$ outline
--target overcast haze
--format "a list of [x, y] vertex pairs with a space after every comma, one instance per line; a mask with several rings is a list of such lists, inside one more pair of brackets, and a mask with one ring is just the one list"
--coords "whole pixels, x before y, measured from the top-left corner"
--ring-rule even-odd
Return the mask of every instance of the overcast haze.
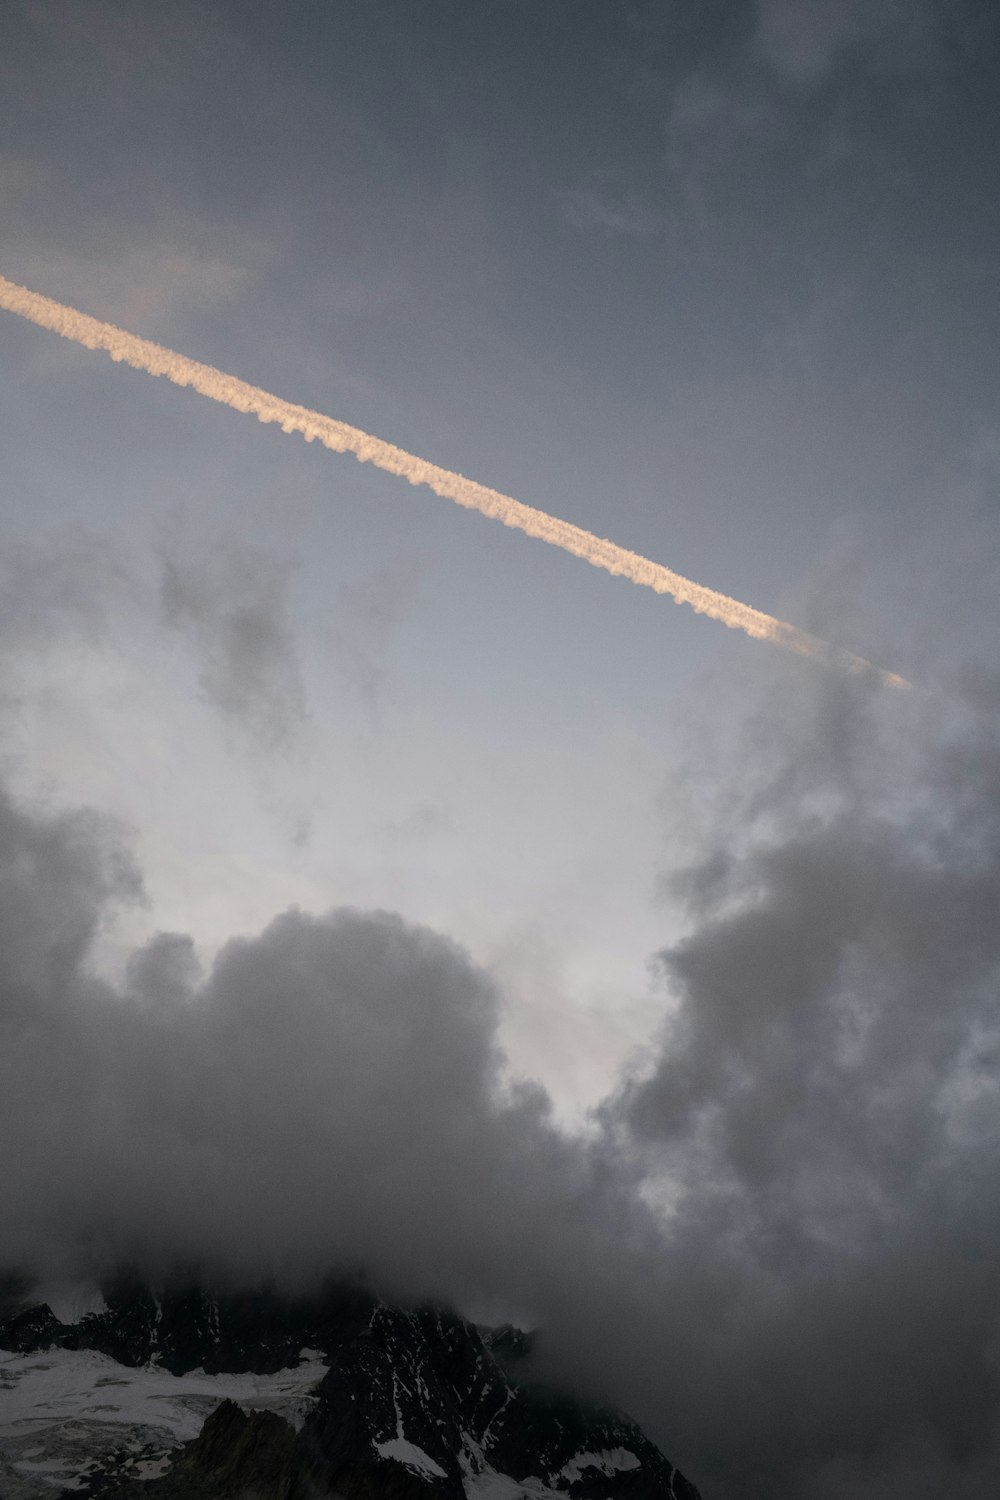
[[386, 1289], [541, 1325], [546, 1364], [632, 1411], [710, 1500], [993, 1497], [1000, 1465], [1000, 1329], [993, 1292], [1000, 1223], [1000, 681], [998, 662], [998, 23], [989, 4], [768, 0], [755, 4], [446, 0], [246, 6], [10, 0], [0, 61], [0, 274], [569, 520], [910, 679], [911, 693], [789, 656], [422, 491], [0, 315], [0, 771], [0, 1091], [4, 1099], [0, 1260], [54, 1277], [97, 1275], [119, 1261], [297, 1285], [362, 1263]]

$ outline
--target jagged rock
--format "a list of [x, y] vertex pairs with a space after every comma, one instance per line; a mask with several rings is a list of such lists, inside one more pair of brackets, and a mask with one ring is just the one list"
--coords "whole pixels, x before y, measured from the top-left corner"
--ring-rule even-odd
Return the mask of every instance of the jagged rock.
[[9, 1315], [0, 1325], [0, 1347], [16, 1352], [25, 1353], [57, 1347], [75, 1347], [75, 1330], [59, 1321], [46, 1303]]
[[224, 1400], [206, 1421], [199, 1436], [182, 1451], [166, 1475], [145, 1482], [129, 1483], [114, 1491], [119, 1500], [296, 1500], [301, 1493], [296, 1475], [298, 1465], [295, 1431], [274, 1413], [264, 1411], [247, 1414], [232, 1400]]

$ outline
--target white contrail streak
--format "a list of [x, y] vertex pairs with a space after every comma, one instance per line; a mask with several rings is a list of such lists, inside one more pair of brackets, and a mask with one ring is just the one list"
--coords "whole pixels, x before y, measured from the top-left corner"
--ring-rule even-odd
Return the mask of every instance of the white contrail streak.
[[235, 410], [256, 415], [262, 423], [277, 422], [285, 433], [300, 432], [309, 442], [315, 439], [334, 452], [347, 452], [415, 485], [425, 485], [437, 494], [555, 546], [609, 572], [665, 595], [733, 628], [801, 654], [833, 660], [852, 671], [874, 671], [886, 685], [908, 686], [905, 680], [749, 606], [696, 583], [644, 557], [450, 471], [438, 467], [345, 423], [283, 400], [238, 379], [33, 292], [0, 276], [0, 306], [87, 348], [105, 350], [113, 359], [194, 390]]

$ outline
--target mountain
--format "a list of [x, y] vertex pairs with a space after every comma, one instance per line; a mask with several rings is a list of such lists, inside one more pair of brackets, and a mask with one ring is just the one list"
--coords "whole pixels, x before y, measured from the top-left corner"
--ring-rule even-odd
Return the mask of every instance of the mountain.
[[358, 1286], [335, 1285], [315, 1299], [295, 1301], [266, 1292], [214, 1296], [195, 1286], [155, 1294], [141, 1282], [122, 1281], [106, 1292], [102, 1306], [70, 1323], [45, 1304], [23, 1308], [0, 1323], [0, 1500], [90, 1500], [323, 1500], [580, 1500], [698, 1500], [697, 1491], [626, 1416], [587, 1407], [532, 1380], [530, 1373], [531, 1339], [519, 1330], [480, 1328], [438, 1307], [403, 1308], [387, 1304]]

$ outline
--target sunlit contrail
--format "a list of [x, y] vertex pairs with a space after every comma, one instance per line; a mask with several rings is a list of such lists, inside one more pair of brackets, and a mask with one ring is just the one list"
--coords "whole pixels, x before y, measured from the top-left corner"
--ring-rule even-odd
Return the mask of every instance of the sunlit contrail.
[[417, 485], [425, 485], [437, 494], [555, 546], [613, 574], [620, 575], [758, 639], [768, 640], [800, 654], [831, 659], [852, 671], [875, 671], [884, 683], [904, 688], [906, 680], [749, 606], [689, 580], [667, 568], [578, 527], [419, 458], [345, 423], [283, 400], [238, 379], [33, 292], [0, 276], [0, 306], [87, 348], [105, 350], [113, 359], [194, 390], [235, 410], [256, 415], [261, 422], [279, 424], [285, 433], [299, 432], [309, 441], [315, 439], [334, 452], [346, 452]]

